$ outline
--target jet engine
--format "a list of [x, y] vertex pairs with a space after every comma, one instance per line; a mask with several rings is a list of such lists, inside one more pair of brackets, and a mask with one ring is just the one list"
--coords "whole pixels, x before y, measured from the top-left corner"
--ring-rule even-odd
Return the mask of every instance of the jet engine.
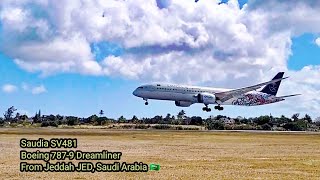
[[175, 101], [175, 105], [181, 107], [189, 107], [192, 103], [193, 102], [183, 101]]
[[215, 104], [216, 102], [216, 98], [214, 94], [206, 93], [201, 93], [197, 95], [197, 99], [198, 103], [209, 104]]

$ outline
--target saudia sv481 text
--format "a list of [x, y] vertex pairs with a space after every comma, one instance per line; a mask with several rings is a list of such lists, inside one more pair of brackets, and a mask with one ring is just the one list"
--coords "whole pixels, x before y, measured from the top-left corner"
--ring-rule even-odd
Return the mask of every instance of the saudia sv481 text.
[[40, 138], [37, 140], [29, 140], [24, 138], [20, 140], [20, 147], [23, 148], [77, 148], [77, 139], [63, 138], [53, 138], [49, 140], [43, 139], [44, 138]]

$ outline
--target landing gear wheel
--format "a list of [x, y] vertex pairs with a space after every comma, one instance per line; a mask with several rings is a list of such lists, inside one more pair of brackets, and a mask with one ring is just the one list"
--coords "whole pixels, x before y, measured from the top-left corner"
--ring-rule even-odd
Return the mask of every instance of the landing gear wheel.
[[148, 102], [145, 102], [145, 105], [148, 105]]
[[222, 111], [224, 108], [220, 106], [215, 106], [214, 108], [217, 110]]
[[212, 109], [207, 106], [209, 105], [207, 105], [201, 109], [204, 111], [208, 112], [212, 111], [210, 110]]

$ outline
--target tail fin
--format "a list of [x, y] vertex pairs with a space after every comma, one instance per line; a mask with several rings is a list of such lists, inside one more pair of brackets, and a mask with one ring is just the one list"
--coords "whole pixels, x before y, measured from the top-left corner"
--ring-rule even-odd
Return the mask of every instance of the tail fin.
[[[261, 91], [261, 92], [266, 93], [272, 95], [276, 96], [274, 95], [276, 95], [280, 85], [281, 81], [281, 80], [274, 83], [266, 85]], [[271, 80], [279, 79], [283, 77], [284, 73], [285, 72], [280, 72]]]

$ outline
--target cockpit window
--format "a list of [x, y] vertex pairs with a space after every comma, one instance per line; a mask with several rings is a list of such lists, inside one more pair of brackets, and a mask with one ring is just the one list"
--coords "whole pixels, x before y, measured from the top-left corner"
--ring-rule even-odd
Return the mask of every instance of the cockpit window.
[[143, 89], [142, 85], [141, 87], [138, 87], [138, 89]]
[[160, 86], [160, 84], [157, 84], [157, 86]]

